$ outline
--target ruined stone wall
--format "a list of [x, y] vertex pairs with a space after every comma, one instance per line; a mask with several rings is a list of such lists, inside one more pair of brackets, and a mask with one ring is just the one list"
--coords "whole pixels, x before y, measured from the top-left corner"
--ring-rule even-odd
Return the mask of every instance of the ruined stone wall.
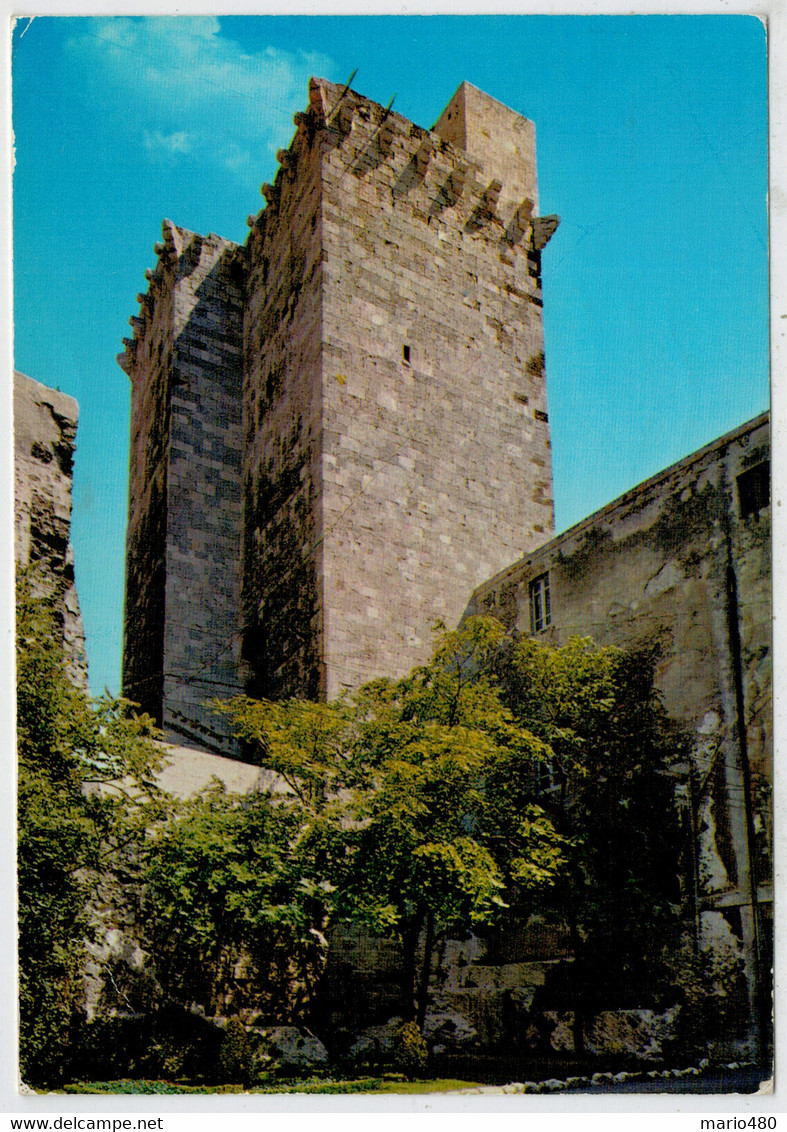
[[222, 753], [235, 753], [226, 724], [204, 705], [213, 696], [225, 698], [242, 689], [239, 677], [240, 632], [239, 627], [241, 520], [241, 335], [243, 272], [235, 245], [212, 235], [205, 238], [165, 222], [163, 243], [156, 246], [159, 258], [147, 295], [140, 297], [140, 316], [131, 320], [135, 333], [121, 359], [132, 380], [132, 428], [124, 660], [124, 694], [136, 700], [160, 722], [168, 735], [181, 735]]
[[45, 386], [16, 371], [14, 377], [15, 535], [15, 554], [17, 565], [28, 568], [35, 591], [53, 600], [56, 614], [62, 626], [68, 677], [78, 686], [87, 689], [88, 675], [84, 633], [75, 583], [73, 551], [70, 542], [73, 461], [79, 408], [73, 398]]
[[684, 808], [692, 830], [697, 867], [695, 895], [701, 942], [705, 948], [738, 952], [747, 967], [753, 1017], [770, 968], [771, 828], [772, 736], [769, 451], [768, 417], [760, 417], [629, 492], [477, 589], [467, 613], [492, 613], [517, 632], [532, 634], [531, 590], [548, 578], [551, 623], [535, 635], [551, 643], [564, 643], [571, 635], [590, 636], [598, 643], [633, 647], [655, 644], [661, 649], [656, 678], [669, 715], [686, 726], [695, 739], [676, 802]]

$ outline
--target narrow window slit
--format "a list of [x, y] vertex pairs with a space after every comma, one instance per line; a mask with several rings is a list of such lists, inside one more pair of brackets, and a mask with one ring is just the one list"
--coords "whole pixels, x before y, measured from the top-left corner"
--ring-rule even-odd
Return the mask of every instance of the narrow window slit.
[[531, 632], [536, 633], [541, 631], [551, 624], [551, 606], [549, 584], [549, 576], [545, 573], [532, 580], [529, 585], [531, 624]]

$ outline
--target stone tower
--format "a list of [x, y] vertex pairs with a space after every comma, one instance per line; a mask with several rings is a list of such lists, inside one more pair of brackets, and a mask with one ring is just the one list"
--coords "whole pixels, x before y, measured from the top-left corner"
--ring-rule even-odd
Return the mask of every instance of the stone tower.
[[296, 117], [298, 129], [273, 186], [263, 186], [268, 206], [254, 221], [250, 238], [244, 334], [244, 652], [260, 694], [334, 695], [378, 674], [399, 675], [428, 656], [434, 622], [457, 623], [471, 587], [551, 535], [553, 523], [548, 427], [546, 409], [538, 236], [532, 237], [537, 191], [533, 124], [465, 83], [430, 132], [364, 98], [325, 81], [311, 81], [309, 111]]
[[[134, 392], [125, 666], [129, 694], [144, 686], [166, 722], [179, 672], [190, 689], [246, 687], [254, 695], [331, 697], [376, 675], [401, 675], [429, 656], [434, 623], [456, 624], [474, 587], [551, 536], [553, 528], [549, 431], [546, 407], [540, 255], [558, 220], [538, 217], [534, 125], [467, 83], [462, 84], [431, 132], [339, 85], [312, 79], [307, 111], [295, 115], [297, 131], [272, 184], [262, 186], [267, 206], [253, 218], [246, 249], [165, 226], [165, 243], [122, 363], [131, 375]], [[243, 519], [236, 508], [242, 485]]]

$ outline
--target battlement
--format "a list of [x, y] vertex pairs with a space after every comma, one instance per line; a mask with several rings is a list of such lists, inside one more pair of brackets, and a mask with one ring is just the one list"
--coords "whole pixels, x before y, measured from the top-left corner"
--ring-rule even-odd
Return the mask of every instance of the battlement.
[[[243, 252], [239, 245], [211, 233], [206, 237], [177, 225], [166, 219], [162, 223], [162, 241], [156, 243], [153, 249], [157, 259], [155, 267], [146, 269], [144, 275], [148, 283], [147, 291], [137, 294], [138, 314], [128, 317], [133, 336], [123, 339], [125, 350], [116, 357], [117, 362], [132, 380], [140, 372], [145, 372], [144, 367], [136, 367], [137, 355], [141, 343], [147, 338], [155, 337], [157, 324], [157, 304], [162, 300], [166, 306], [171, 302], [171, 292], [177, 282], [197, 272], [199, 279], [206, 269], [213, 270], [219, 262], [218, 274], [226, 280], [231, 277], [240, 278], [243, 272]], [[179, 309], [172, 313], [182, 321], [189, 317], [189, 300], [183, 300]], [[192, 293], [191, 307], [196, 301]]]
[[502, 226], [509, 243], [523, 243], [539, 253], [557, 229], [559, 217], [539, 218], [534, 124], [468, 83], [463, 82], [431, 130], [417, 126], [399, 114], [347, 88], [313, 77], [309, 85], [309, 103], [306, 111], [294, 114], [295, 134], [289, 148], [277, 151], [279, 169], [273, 184], [265, 183], [260, 188], [267, 207], [246, 219], [253, 235], [260, 235], [270, 216], [276, 213], [282, 193], [289, 190], [303, 168], [303, 160], [318, 138], [327, 148], [344, 147], [348, 171], [362, 177], [387, 161], [393, 166], [409, 161], [393, 190], [403, 197], [412, 186], [428, 181], [432, 191], [432, 207], [425, 212], [424, 220], [435, 214], [435, 209], [457, 207], [461, 199], [468, 202], [476, 229], [485, 224]]

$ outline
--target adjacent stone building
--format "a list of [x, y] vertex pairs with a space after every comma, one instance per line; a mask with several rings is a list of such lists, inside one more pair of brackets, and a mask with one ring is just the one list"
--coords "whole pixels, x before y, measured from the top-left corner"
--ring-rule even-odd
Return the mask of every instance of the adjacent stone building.
[[331, 697], [376, 675], [399, 675], [428, 656], [434, 622], [456, 623], [474, 586], [547, 538], [553, 530], [549, 429], [546, 407], [540, 257], [558, 218], [538, 218], [534, 124], [464, 83], [430, 132], [347, 89], [312, 79], [307, 111], [295, 115], [297, 131], [289, 149], [279, 151], [280, 167], [244, 248], [164, 224], [164, 239], [120, 363], [132, 381], [132, 439], [123, 690], [161, 722], [168, 734], [226, 754], [234, 748], [204, 704], [206, 698], [245, 689], [256, 695]]
[[[695, 873], [685, 879], [688, 895], [694, 906], [700, 947], [741, 956], [746, 968], [752, 1020], [769, 1014], [772, 958], [772, 717], [769, 423], [767, 414], [740, 427], [630, 491], [482, 585], [474, 593], [466, 613], [492, 613], [510, 629], [557, 644], [577, 635], [628, 648], [654, 645], [658, 653], [657, 680], [668, 714], [686, 727], [695, 741], [688, 767], [680, 769], [676, 804], [683, 807], [694, 844]], [[757, 1026], [748, 1032], [754, 1042]]]
[[15, 513], [15, 554], [17, 565], [27, 569], [35, 592], [53, 600], [56, 615], [62, 625], [68, 676], [79, 687], [87, 689], [87, 665], [84, 634], [74, 577], [74, 561], [70, 538], [73, 460], [79, 408], [73, 398], [43, 385], [16, 371], [14, 378]]

